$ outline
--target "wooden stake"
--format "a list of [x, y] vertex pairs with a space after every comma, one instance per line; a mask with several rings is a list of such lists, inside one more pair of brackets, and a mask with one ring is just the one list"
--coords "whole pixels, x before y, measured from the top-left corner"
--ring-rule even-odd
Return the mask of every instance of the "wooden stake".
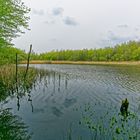
[[27, 62], [27, 66], [24, 78], [25, 79], [27, 75], [29, 67], [30, 56], [32, 49], [32, 43], [30, 46], [30, 50], [29, 50]]
[[18, 54], [16, 52], [16, 85], [18, 81], [18, 79], [17, 81], [18, 75]]

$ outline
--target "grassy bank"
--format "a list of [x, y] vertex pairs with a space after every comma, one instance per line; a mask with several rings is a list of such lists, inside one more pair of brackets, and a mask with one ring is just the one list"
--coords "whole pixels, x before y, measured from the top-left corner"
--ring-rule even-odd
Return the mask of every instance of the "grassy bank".
[[[70, 64], [85, 65], [140, 65], [140, 61], [118, 61], [120, 62], [112, 61], [107, 61], [109, 62], [105, 61], [49, 61], [35, 60], [36, 61], [33, 60], [29, 62], [31, 63], [29, 64]], [[21, 64], [25, 64], [28, 62], [24, 61], [21, 61]]]

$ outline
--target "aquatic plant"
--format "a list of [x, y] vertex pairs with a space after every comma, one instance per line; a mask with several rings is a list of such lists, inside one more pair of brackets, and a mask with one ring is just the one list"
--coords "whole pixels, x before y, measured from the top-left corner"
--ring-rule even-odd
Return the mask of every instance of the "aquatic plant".
[[[128, 110], [128, 106], [125, 109], [126, 112], [120, 112], [122, 111], [121, 109], [124, 104], [127, 101], [127, 105], [129, 104], [128, 100], [123, 100], [122, 102], [120, 110], [118, 107], [113, 106], [113, 103], [109, 108], [106, 104], [102, 104], [99, 102], [95, 103], [94, 105], [89, 103], [85, 104], [84, 107], [80, 107], [73, 110], [82, 112], [82, 115], [80, 121], [78, 122], [80, 127], [85, 128], [89, 131], [89, 134], [91, 134], [91, 139], [96, 140], [138, 140], [140, 137], [140, 117], [138, 113], [139, 112], [133, 112]], [[80, 136], [81, 138], [82, 140], [82, 136]]]

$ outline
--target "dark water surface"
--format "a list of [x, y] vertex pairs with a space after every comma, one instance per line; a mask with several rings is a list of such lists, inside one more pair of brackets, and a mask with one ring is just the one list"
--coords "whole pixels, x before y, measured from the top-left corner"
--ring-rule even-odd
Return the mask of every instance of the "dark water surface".
[[[17, 115], [21, 117], [27, 126], [29, 126], [29, 130], [32, 134], [32, 140], [62, 140], [71, 139], [69, 133], [73, 134], [73, 139], [76, 140], [80, 136], [85, 140], [91, 139], [91, 135], [89, 131], [78, 124], [82, 114], [82, 111], [79, 111], [77, 108], [83, 107], [85, 104], [89, 103], [93, 105], [97, 102], [103, 105], [109, 106], [113, 105], [118, 107], [118, 111], [120, 107], [122, 99], [128, 98], [130, 105], [130, 110], [135, 110], [138, 108], [140, 97], [140, 67], [132, 66], [115, 66], [81, 65], [51, 65], [48, 64], [44, 65], [30, 65], [30, 67], [34, 67], [38, 69], [45, 69], [47, 74], [46, 76], [41, 79], [38, 79], [36, 86], [31, 90], [30, 95], [28, 94], [19, 99], [20, 107], [18, 112], [17, 103], [17, 97], [8, 97], [6, 102], [1, 103], [2, 108], [12, 108], [12, 112]], [[100, 108], [104, 111], [104, 107]]]

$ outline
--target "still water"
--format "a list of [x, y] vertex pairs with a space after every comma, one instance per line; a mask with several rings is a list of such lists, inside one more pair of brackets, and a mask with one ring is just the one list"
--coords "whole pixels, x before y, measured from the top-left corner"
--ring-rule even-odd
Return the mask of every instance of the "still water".
[[[71, 139], [76, 140], [81, 139], [85, 140], [92, 139], [92, 135], [90, 131], [84, 127], [79, 125], [79, 121], [83, 114], [83, 110], [78, 108], [81, 108], [87, 104], [89, 104], [93, 107], [101, 109], [96, 112], [100, 114], [106, 107], [116, 106], [116, 111], [120, 112], [118, 111], [121, 105], [121, 101], [126, 98], [129, 100], [129, 109], [134, 111], [138, 108], [140, 100], [140, 67], [132, 66], [118, 66], [84, 65], [56, 65], [42, 64], [40, 65], [29, 65], [32, 67], [39, 69], [44, 69], [47, 74], [43, 77], [38, 79], [35, 85], [30, 92], [21, 97], [18, 102], [21, 106], [17, 106], [17, 96], [7, 97], [6, 101], [1, 103], [1, 108], [12, 108], [13, 114], [18, 115], [24, 122], [28, 127], [29, 131], [32, 136], [31, 140], [64, 140]], [[95, 105], [97, 102], [101, 104], [101, 108], [97, 105], [96, 107]]]

